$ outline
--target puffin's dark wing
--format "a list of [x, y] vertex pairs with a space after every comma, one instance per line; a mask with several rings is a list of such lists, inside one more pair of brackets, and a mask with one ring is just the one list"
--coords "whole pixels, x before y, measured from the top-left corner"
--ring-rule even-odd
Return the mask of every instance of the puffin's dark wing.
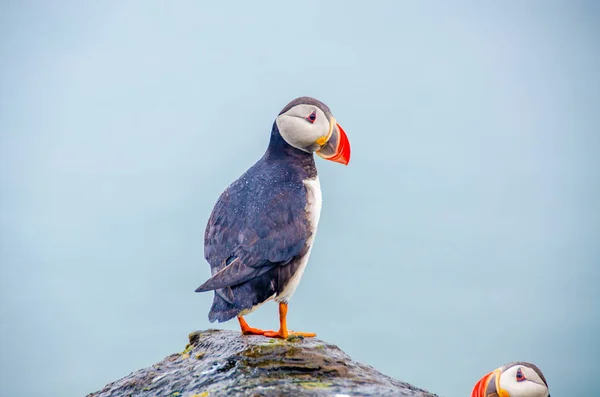
[[222, 194], [214, 208], [208, 223], [205, 235], [205, 256], [211, 266], [213, 276], [195, 291], [200, 292], [235, 286], [260, 276], [277, 266], [287, 265], [293, 258], [301, 253], [310, 234], [309, 226], [305, 216], [306, 190], [301, 181], [293, 182], [286, 178], [279, 178], [275, 169], [268, 174], [256, 173], [257, 177], [252, 178], [247, 174], [234, 183]]

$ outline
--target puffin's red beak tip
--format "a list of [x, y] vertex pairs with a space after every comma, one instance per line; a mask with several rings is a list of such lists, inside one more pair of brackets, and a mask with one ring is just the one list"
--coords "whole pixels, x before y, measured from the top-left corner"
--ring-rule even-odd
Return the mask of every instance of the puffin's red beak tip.
[[480, 379], [475, 385], [472, 391], [471, 397], [486, 397], [486, 390], [489, 378], [492, 376], [493, 372], [490, 372]]
[[336, 123], [337, 128], [339, 132], [339, 144], [336, 153], [330, 158], [328, 160], [340, 163], [347, 166], [350, 160], [351, 152], [350, 144], [346, 134], [342, 127]]

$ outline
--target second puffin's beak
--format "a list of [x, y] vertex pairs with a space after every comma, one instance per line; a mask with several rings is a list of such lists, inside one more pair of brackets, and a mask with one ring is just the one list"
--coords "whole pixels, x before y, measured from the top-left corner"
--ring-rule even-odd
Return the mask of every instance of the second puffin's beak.
[[345, 132], [339, 124], [337, 124], [335, 118], [331, 117], [328, 137], [321, 138], [322, 142], [316, 141], [322, 147], [316, 151], [317, 155], [325, 159], [347, 165], [350, 159], [350, 144]]
[[474, 387], [472, 392], [471, 397], [490, 397], [495, 396], [504, 397], [507, 395], [505, 391], [499, 388], [499, 381], [501, 373], [499, 369], [496, 369], [486, 375], [478, 381]]

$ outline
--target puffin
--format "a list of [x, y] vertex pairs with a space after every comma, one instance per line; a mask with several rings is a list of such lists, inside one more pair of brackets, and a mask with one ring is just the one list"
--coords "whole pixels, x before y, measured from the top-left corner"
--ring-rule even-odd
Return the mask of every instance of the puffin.
[[[322, 204], [322, 195], [313, 153], [327, 160], [348, 166], [351, 151], [348, 137], [329, 109], [323, 102], [311, 97], [299, 97], [287, 104], [277, 116], [272, 126], [269, 143], [264, 155], [251, 167], [225, 189], [218, 199], [209, 218], [204, 234], [204, 257], [210, 266], [211, 277], [194, 291], [198, 292], [213, 291], [214, 297], [208, 316], [210, 322], [225, 322], [236, 317], [239, 322], [242, 334], [285, 339], [292, 335], [314, 337], [316, 333], [288, 331], [287, 324], [288, 303], [299, 283], [307, 265], [317, 230]], [[250, 327], [243, 317], [272, 299], [279, 304], [279, 331], [266, 330]]]
[[546, 379], [541, 371], [536, 365], [526, 362], [513, 362], [502, 366], [484, 376], [474, 386], [471, 397], [550, 397], [548, 385]]

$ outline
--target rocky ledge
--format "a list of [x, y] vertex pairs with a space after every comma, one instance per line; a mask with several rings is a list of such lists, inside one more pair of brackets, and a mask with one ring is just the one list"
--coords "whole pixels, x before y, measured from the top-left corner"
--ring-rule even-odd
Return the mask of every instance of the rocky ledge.
[[336, 346], [315, 338], [290, 337], [286, 340], [272, 339], [261, 336], [243, 336], [238, 332], [219, 330], [195, 331], [189, 335], [189, 343], [183, 352], [171, 355], [151, 367], [139, 370], [119, 380], [109, 384], [99, 391], [88, 395], [88, 397], [200, 397], [233, 396], [267, 397], [282, 396], [325, 396], [334, 397], [357, 396], [386, 396], [435, 397], [436, 395], [384, 375], [369, 366], [354, 361]]

